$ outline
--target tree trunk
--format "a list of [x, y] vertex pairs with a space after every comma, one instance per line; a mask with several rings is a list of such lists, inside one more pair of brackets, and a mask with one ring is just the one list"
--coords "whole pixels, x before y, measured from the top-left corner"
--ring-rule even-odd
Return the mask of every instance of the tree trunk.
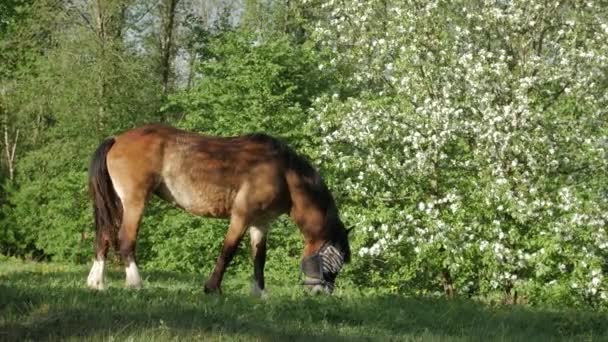
[[109, 92], [111, 81], [109, 78], [116, 73], [115, 65], [111, 62], [112, 50], [122, 45], [122, 33], [126, 15], [127, 5], [125, 1], [102, 0], [96, 0], [94, 6], [95, 28], [99, 46], [98, 63], [99, 68], [97, 82], [98, 104], [98, 116], [96, 122], [96, 127], [98, 136], [103, 136], [103, 126], [107, 113], [107, 105], [109, 102]]
[[106, 37], [105, 20], [103, 4], [103, 0], [97, 0], [95, 4], [96, 32], [98, 39], [98, 43], [100, 48], [99, 53], [99, 59], [101, 62], [101, 67], [98, 73], [98, 81], [97, 88], [98, 98], [98, 116], [96, 122], [96, 129], [99, 137], [101, 135], [102, 129], [102, 123], [105, 116], [106, 79], [104, 70], [106, 65], [102, 65], [105, 61]]
[[11, 141], [8, 122], [8, 114], [5, 113], [4, 134], [4, 138], [5, 154], [6, 162], [9, 174], [9, 178], [12, 182], [14, 180], [15, 164], [15, 160], [16, 150], [18, 142], [20, 130], [18, 129], [15, 130], [14, 136]]
[[174, 32], [176, 9], [179, 0], [164, 0], [162, 4], [160, 16], [161, 20], [160, 49], [160, 59], [159, 63], [163, 92], [163, 96], [167, 96], [170, 89], [170, 84], [172, 60], [174, 47]]
[[452, 279], [450, 274], [448, 270], [444, 269], [441, 273], [442, 280], [444, 291], [444, 292], [448, 298], [453, 298], [455, 294], [455, 291]]

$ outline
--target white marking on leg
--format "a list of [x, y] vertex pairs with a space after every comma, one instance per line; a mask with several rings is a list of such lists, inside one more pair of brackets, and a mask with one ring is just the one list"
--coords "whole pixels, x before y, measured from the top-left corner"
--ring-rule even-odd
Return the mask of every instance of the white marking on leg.
[[266, 229], [255, 227], [257, 226], [251, 226], [250, 229], [250, 238], [252, 246], [254, 250], [254, 252], [257, 247], [258, 243], [260, 243], [263, 239], [264, 238], [266, 233]]
[[88, 276], [87, 280], [87, 284], [89, 288], [97, 290], [104, 290], [104, 278], [105, 260], [95, 260]]
[[126, 286], [132, 288], [138, 289], [142, 287], [142, 282], [138, 270], [136, 263], [134, 261], [130, 261], [127, 267], [126, 268]]

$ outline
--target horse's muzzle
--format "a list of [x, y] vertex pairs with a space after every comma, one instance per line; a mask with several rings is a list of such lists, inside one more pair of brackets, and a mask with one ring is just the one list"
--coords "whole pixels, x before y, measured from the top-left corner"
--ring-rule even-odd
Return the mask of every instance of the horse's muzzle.
[[332, 294], [334, 289], [334, 283], [330, 282], [320, 279], [307, 278], [300, 283], [305, 287], [305, 289], [312, 294]]

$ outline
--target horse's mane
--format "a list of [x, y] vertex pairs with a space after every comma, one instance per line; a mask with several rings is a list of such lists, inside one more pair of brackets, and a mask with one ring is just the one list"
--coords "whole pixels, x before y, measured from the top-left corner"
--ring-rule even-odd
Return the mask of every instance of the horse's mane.
[[325, 211], [325, 221], [326, 227], [332, 229], [329, 233], [329, 239], [346, 247], [345, 250], [345, 260], [347, 263], [350, 259], [350, 251], [347, 232], [339, 217], [339, 213], [334, 199], [329, 189], [318, 171], [312, 165], [307, 158], [297, 152], [284, 142], [280, 140], [265, 134], [256, 133], [248, 136], [253, 140], [268, 143], [277, 154], [284, 160], [286, 168], [290, 169], [300, 176], [304, 180], [305, 191], [314, 199], [321, 209]]

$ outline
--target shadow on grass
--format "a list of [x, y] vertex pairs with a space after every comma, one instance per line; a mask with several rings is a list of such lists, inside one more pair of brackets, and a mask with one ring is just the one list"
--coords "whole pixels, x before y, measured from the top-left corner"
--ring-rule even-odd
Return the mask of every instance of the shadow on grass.
[[[0, 277], [0, 340], [91, 338], [104, 339], [111, 337], [124, 338], [143, 335], [173, 337], [188, 339], [223, 336], [234, 339], [290, 340], [377, 340], [411, 338], [428, 334], [441, 338], [463, 338], [469, 340], [543, 340], [593, 338], [608, 339], [608, 317], [605, 313], [573, 311], [551, 311], [517, 307], [489, 307], [473, 301], [402, 297], [394, 295], [369, 296], [346, 292], [339, 296], [327, 297], [310, 297], [295, 291], [278, 293], [267, 300], [262, 300], [243, 294], [227, 294], [220, 296], [209, 296], [202, 293], [198, 276], [166, 272], [149, 272], [149, 288], [139, 291], [130, 291], [116, 285], [103, 292], [90, 291], [84, 287], [85, 270], [80, 269], [72, 271], [50, 272], [25, 271], [13, 273]], [[116, 284], [124, 276], [122, 272], [111, 271], [108, 277]]]

